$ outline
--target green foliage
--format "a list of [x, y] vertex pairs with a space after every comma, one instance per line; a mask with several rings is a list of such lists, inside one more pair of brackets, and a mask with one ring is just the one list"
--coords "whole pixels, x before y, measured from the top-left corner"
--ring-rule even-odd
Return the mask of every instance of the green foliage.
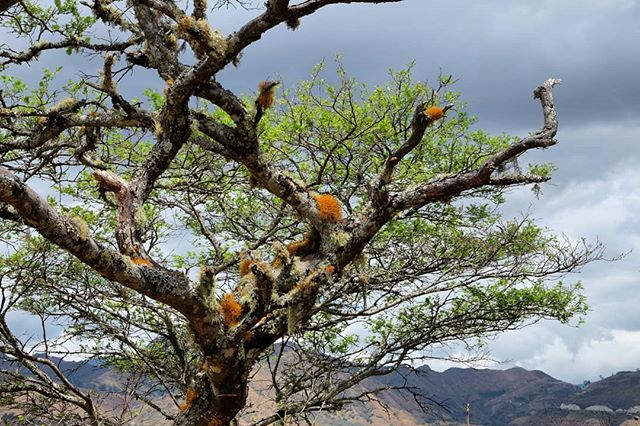
[[[11, 31], [11, 33], [17, 36], [26, 36], [36, 40], [42, 37], [42, 27], [48, 30], [43, 32], [56, 36], [62, 36], [70, 38], [80, 38], [84, 37], [87, 30], [94, 24], [95, 20], [92, 16], [82, 15], [78, 9], [78, 2], [74, 0], [54, 0], [54, 5], [50, 6], [45, 6], [40, 2], [35, 2], [30, 0], [26, 0], [21, 3], [25, 10], [25, 13], [15, 14], [12, 19], [2, 20], [1, 25]], [[67, 52], [69, 55], [72, 51]]]
[[152, 106], [154, 111], [160, 110], [165, 102], [165, 97], [157, 91], [148, 88], [144, 90], [144, 94]]
[[[481, 130], [470, 130], [476, 120], [464, 112], [464, 103], [460, 101], [458, 93], [447, 90], [448, 86], [432, 87], [426, 83], [412, 81], [411, 67], [400, 71], [390, 71], [389, 80], [385, 85], [370, 89], [350, 78], [339, 63], [337, 69], [339, 80], [331, 84], [323, 77], [324, 63], [313, 68], [311, 80], [300, 84], [298, 90], [285, 92], [278, 111], [268, 114], [262, 126], [261, 147], [269, 161], [287, 169], [296, 178], [315, 188], [337, 194], [343, 203], [355, 208], [359, 200], [365, 197], [366, 183], [378, 173], [388, 154], [404, 143], [410, 134], [413, 112], [418, 104], [441, 105], [455, 103], [456, 109], [449, 112], [447, 119], [428, 129], [423, 141], [398, 165], [391, 188], [404, 188], [439, 177], [473, 169], [490, 156], [514, 142], [515, 138], [507, 135], [492, 136]], [[483, 195], [499, 201], [500, 190], [489, 190]]]

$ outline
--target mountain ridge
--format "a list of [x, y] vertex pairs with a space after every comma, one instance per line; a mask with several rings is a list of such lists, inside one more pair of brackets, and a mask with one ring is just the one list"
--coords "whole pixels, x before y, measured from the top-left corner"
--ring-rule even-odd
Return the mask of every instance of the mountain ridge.
[[[527, 370], [521, 367], [514, 367], [503, 370], [453, 367], [441, 372], [435, 371], [426, 365], [413, 369], [405, 366], [386, 375], [367, 379], [359, 386], [368, 388], [398, 385], [401, 381], [440, 402], [444, 408], [434, 412], [424, 413], [416, 402], [401, 392], [381, 392], [376, 398], [388, 407], [388, 413], [370, 404], [355, 404], [338, 413], [319, 413], [316, 425], [386, 425], [390, 424], [413, 425], [463, 425], [466, 420], [466, 404], [470, 403], [472, 424], [497, 426], [510, 425], [577, 425], [602, 424], [603, 418], [611, 425], [627, 424], [640, 414], [640, 372], [624, 371], [590, 384], [585, 388], [558, 380], [540, 370]], [[94, 389], [101, 392], [117, 392], [124, 381], [123, 375], [95, 361], [82, 363], [74, 361], [56, 360], [75, 385], [87, 389]], [[250, 399], [254, 406], [263, 406], [268, 413], [268, 395], [253, 386]], [[129, 424], [163, 424], [161, 416], [150, 410]], [[169, 397], [158, 394], [157, 404], [176, 412]], [[0, 355], [0, 367], [11, 368], [11, 363]], [[0, 406], [0, 416], [4, 412]]]

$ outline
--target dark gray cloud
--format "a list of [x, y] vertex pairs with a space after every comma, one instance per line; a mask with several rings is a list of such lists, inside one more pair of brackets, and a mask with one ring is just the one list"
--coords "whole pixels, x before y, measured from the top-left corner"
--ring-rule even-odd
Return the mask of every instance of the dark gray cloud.
[[253, 89], [254, 82], [268, 75], [282, 75], [289, 85], [305, 76], [309, 68], [323, 58], [331, 59], [339, 52], [347, 68], [358, 79], [374, 84], [383, 82], [388, 67], [398, 68], [414, 60], [417, 78], [434, 79], [440, 70], [462, 78], [456, 87], [470, 103], [470, 110], [479, 116], [484, 126], [496, 131], [528, 129], [538, 124], [538, 106], [531, 101], [531, 90], [548, 77], [563, 78], [563, 86], [557, 91], [558, 109], [564, 126], [581, 126], [585, 123], [626, 119], [640, 116], [640, 87], [637, 76], [640, 69], [640, 8], [636, 1], [605, 2], [568, 0], [562, 2], [544, 1], [538, 2], [524, 1], [504, 2], [495, 0], [478, 3], [471, 0], [451, 2], [430, 2], [422, 0], [408, 0], [402, 3], [376, 6], [353, 5], [328, 8], [302, 20], [301, 28], [294, 34], [282, 27], [272, 30], [246, 52], [239, 70], [231, 70], [224, 75], [229, 85], [242, 90]]

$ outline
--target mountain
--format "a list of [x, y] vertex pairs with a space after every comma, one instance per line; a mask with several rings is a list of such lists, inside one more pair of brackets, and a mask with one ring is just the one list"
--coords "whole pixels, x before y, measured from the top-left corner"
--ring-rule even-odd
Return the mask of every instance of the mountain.
[[[58, 358], [52, 357], [51, 359], [57, 366], [69, 379], [73, 384], [79, 387], [89, 389], [93, 389], [104, 392], [116, 392], [122, 389], [123, 376], [118, 372], [103, 366], [103, 363], [98, 360], [89, 360], [81, 362], [73, 361], [68, 361]], [[12, 362], [0, 352], [0, 368], [8, 371], [17, 370], [22, 374], [29, 374], [27, 370], [23, 367], [18, 367], [20, 364]], [[55, 380], [55, 377], [50, 368], [44, 367], [44, 371]], [[2, 380], [2, 376], [0, 376], [0, 381]]]
[[578, 390], [576, 386], [557, 380], [540, 371], [528, 371], [522, 368], [513, 368], [505, 370], [451, 368], [441, 373], [436, 372], [426, 367], [420, 367], [420, 373], [422, 385], [425, 391], [433, 388], [433, 394], [443, 399], [451, 412], [450, 418], [457, 420], [465, 420], [466, 402], [470, 403], [471, 418], [474, 423], [499, 425], [508, 424], [521, 415], [533, 411], [542, 411], [574, 394]]
[[609, 407], [614, 410], [619, 409], [625, 409], [635, 406], [640, 406], [640, 371], [635, 372], [623, 371], [602, 380], [593, 383], [567, 400], [568, 403], [575, 404], [581, 407], [587, 407], [595, 405], [604, 405]]
[[[471, 424], [496, 426], [511, 425], [543, 425], [586, 426], [619, 425], [640, 415], [640, 372], [622, 372], [583, 388], [555, 379], [541, 371], [529, 371], [518, 367], [505, 370], [454, 368], [441, 372], [434, 371], [425, 365], [412, 373], [407, 369], [379, 378], [382, 382], [393, 384], [401, 377], [407, 377], [409, 384], [419, 387], [423, 393], [432, 395], [443, 403], [448, 412], [439, 412], [444, 417], [440, 419], [436, 414], [420, 414], [417, 422], [408, 424], [466, 424], [466, 402], [470, 404]], [[419, 413], [416, 406], [409, 403], [400, 404], [396, 398], [397, 406], [412, 413]], [[639, 421], [625, 424], [625, 426], [640, 426]], [[386, 394], [380, 397], [385, 400]]]
[[[582, 388], [556, 379], [540, 371], [529, 371], [522, 368], [513, 368], [506, 370], [451, 368], [443, 372], [438, 372], [424, 366], [417, 369], [402, 368], [387, 375], [367, 379], [361, 385], [362, 389], [407, 384], [437, 402], [441, 406], [425, 414], [411, 394], [404, 392], [382, 392], [377, 398], [388, 410], [374, 402], [352, 405], [339, 413], [321, 413], [316, 421], [315, 425], [347, 425], [351, 426], [378, 425], [466, 425], [466, 403], [470, 403], [470, 416], [472, 425], [566, 425], [640, 425], [633, 420], [634, 416], [640, 416], [640, 372], [621, 372]], [[125, 381], [123, 376], [95, 361], [82, 363], [57, 360], [61, 369], [68, 373], [73, 383], [80, 387], [105, 392], [117, 392]], [[252, 416], [254, 421], [274, 410], [267, 390], [254, 385], [250, 392], [250, 401], [257, 412]], [[140, 417], [130, 424], [167, 424], [151, 410], [143, 410]], [[167, 396], [158, 395], [156, 403], [175, 411], [175, 406]], [[259, 368], [254, 379], [255, 384], [268, 379], [267, 368]], [[9, 362], [0, 355], [0, 368], [13, 368]]]

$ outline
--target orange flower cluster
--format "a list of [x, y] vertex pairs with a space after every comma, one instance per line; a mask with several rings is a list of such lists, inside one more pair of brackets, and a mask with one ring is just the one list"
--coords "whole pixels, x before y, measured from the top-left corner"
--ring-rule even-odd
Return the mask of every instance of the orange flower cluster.
[[180, 411], [184, 411], [188, 410], [193, 403], [197, 399], [198, 395], [197, 391], [193, 388], [189, 388], [187, 391], [186, 398], [186, 402], [182, 404], [179, 405], [179, 407]]
[[316, 202], [316, 206], [322, 219], [329, 220], [336, 222], [342, 219], [342, 211], [341, 206], [339, 202], [333, 195], [329, 194], [320, 194], [312, 196]]
[[229, 327], [236, 326], [239, 318], [242, 313], [242, 307], [236, 300], [233, 294], [227, 293], [229, 294], [225, 294], [219, 306], [220, 311], [223, 316], [223, 321], [225, 325]]
[[443, 117], [444, 117], [444, 110], [441, 108], [437, 106], [430, 106], [424, 113], [428, 116], [430, 123], [434, 122], [439, 119]]

